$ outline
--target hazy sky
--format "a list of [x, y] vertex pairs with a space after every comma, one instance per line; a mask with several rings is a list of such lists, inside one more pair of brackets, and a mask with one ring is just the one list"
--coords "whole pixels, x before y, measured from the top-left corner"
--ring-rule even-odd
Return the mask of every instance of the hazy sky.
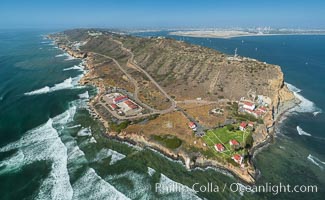
[[0, 28], [24, 28], [28, 27], [32, 28], [53, 27], [57, 28], [74, 27], [114, 27], [118, 28], [159, 27], [230, 27], [240, 26], [243, 27], [262, 26], [304, 28], [325, 28], [325, 0], [219, 0], [51, 0], [0, 0]]

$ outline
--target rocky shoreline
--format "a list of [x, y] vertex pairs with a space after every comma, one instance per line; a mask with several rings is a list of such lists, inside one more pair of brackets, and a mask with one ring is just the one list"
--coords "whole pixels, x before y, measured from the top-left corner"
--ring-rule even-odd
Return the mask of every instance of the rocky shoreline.
[[[145, 138], [145, 136], [135, 133], [127, 133], [123, 132], [119, 133], [107, 131], [109, 129], [109, 125], [102, 115], [95, 110], [95, 105], [98, 100], [98, 95], [102, 92], [103, 88], [99, 87], [98, 84], [94, 84], [90, 82], [85, 82], [81, 80], [79, 84], [91, 84], [95, 86], [99, 89], [99, 93], [95, 97], [89, 101], [89, 111], [91, 115], [96, 119], [102, 122], [106, 130], [105, 137], [112, 138], [121, 141], [129, 143], [142, 147], [149, 147], [153, 149], [174, 160], [181, 160], [184, 164], [187, 169], [202, 168], [213, 167], [227, 171], [239, 178], [241, 182], [248, 184], [255, 184], [258, 174], [255, 167], [253, 158], [258, 150], [271, 142], [273, 137], [274, 132], [274, 128], [278, 123], [283, 115], [292, 108], [297, 105], [297, 100], [295, 99], [284, 100], [277, 105], [276, 112], [272, 111], [273, 117], [273, 122], [271, 126], [269, 126], [265, 140], [254, 145], [254, 147], [250, 150], [251, 158], [252, 158], [251, 163], [254, 169], [243, 169], [235, 167], [230, 164], [224, 164], [217, 161], [205, 158], [203, 155], [197, 156], [189, 155], [186, 151], [180, 150], [175, 152], [165, 147], [160, 144], [150, 140], [149, 138]], [[59, 48], [66, 52], [70, 55], [76, 58], [85, 60], [86, 68], [88, 72], [85, 76], [86, 77], [89, 72], [93, 66], [92, 67], [91, 60], [91, 54], [81, 52], [77, 52], [68, 48], [68, 47], [62, 44], [57, 44]]]

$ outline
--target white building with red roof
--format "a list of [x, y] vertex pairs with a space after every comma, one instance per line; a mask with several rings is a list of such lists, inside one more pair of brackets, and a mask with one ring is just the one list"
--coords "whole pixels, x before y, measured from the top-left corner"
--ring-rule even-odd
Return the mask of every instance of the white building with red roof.
[[110, 103], [109, 108], [114, 111], [115, 110], [119, 107], [115, 104], [111, 104]]
[[113, 99], [114, 104], [117, 104], [122, 102], [128, 100], [128, 97], [126, 96], [119, 96], [115, 98], [114, 97], [114, 101]]
[[267, 112], [267, 108], [263, 106], [262, 106], [257, 109], [257, 110], [261, 112], [266, 113]]
[[220, 143], [216, 144], [214, 146], [216, 150], [216, 151], [221, 152], [223, 152], [225, 149], [224, 145], [223, 145]]
[[243, 107], [244, 109], [253, 110], [255, 109], [255, 104], [251, 102], [246, 101], [244, 102], [243, 103]]
[[139, 107], [138, 106], [130, 100], [127, 100], [123, 102], [131, 109], [135, 109]]
[[239, 145], [239, 142], [237, 140], [233, 139], [229, 141], [229, 143], [232, 147], [233, 146]]
[[232, 157], [233, 160], [240, 165], [242, 164], [243, 160], [243, 156], [242, 156], [238, 154], [234, 154]]
[[195, 131], [197, 127], [197, 125], [193, 122], [189, 122], [188, 124], [189, 128], [193, 129]]
[[245, 131], [247, 126], [247, 123], [245, 122], [241, 122], [240, 126], [239, 127], [239, 128], [241, 131]]

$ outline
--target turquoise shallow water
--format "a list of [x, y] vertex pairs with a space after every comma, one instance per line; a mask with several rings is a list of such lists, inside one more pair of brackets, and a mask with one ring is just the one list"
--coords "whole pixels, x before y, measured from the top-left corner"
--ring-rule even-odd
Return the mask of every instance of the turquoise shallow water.
[[[0, 199], [170, 199], [196, 199], [200, 198], [215, 199], [301, 199], [306, 198], [323, 199], [325, 181], [324, 172], [324, 125], [325, 120], [323, 112], [314, 116], [314, 112], [324, 110], [325, 94], [324, 86], [325, 50], [325, 36], [287, 36], [238, 38], [226, 40], [174, 37], [195, 44], [207, 46], [231, 54], [236, 47], [240, 55], [248, 56], [282, 66], [287, 82], [295, 86], [300, 98], [305, 97], [301, 108], [287, 117], [278, 129], [278, 135], [273, 143], [256, 156], [256, 165], [262, 171], [257, 185], [268, 183], [312, 184], [319, 187], [320, 193], [282, 193], [274, 196], [268, 193], [248, 193], [230, 192], [228, 188], [223, 192], [208, 192], [195, 194], [187, 189], [183, 192], [156, 192], [154, 187], [157, 182], [170, 184], [176, 182], [189, 186], [197, 182], [205, 186], [209, 181], [219, 186], [239, 181], [226, 172], [213, 169], [187, 171], [181, 163], [170, 160], [155, 152], [105, 138], [102, 134], [103, 130], [101, 125], [90, 118], [86, 104], [89, 96], [93, 96], [97, 90], [91, 87], [81, 87], [76, 83], [83, 73], [81, 60], [71, 59], [42, 36], [53, 31], [7, 30], [0, 32], [0, 192]], [[302, 132], [298, 135], [297, 126], [307, 133]], [[164, 32], [148, 34], [164, 35]]]

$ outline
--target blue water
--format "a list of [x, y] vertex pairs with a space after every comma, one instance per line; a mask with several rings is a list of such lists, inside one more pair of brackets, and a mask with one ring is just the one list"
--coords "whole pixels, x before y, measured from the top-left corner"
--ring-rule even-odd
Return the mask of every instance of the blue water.
[[[106, 138], [101, 124], [91, 118], [87, 109], [88, 93], [90, 98], [95, 95], [96, 89], [92, 87], [81, 87], [76, 82], [84, 72], [79, 70], [63, 70], [76, 66], [82, 66], [81, 60], [71, 59], [42, 36], [54, 30], [1, 30], [0, 36], [0, 199], [160, 199], [194, 199], [198, 198], [219, 199], [323, 199], [325, 182], [324, 129], [325, 116], [322, 112], [314, 116], [313, 112], [325, 110], [324, 74], [325, 58], [325, 36], [293, 36], [251, 37], [228, 39], [208, 39], [177, 37], [174, 38], [216, 49], [231, 54], [238, 48], [238, 54], [259, 59], [266, 62], [281, 65], [286, 81], [302, 90], [298, 94], [306, 98], [305, 103], [300, 109], [287, 116], [278, 129], [275, 141], [256, 156], [255, 161], [261, 173], [257, 185], [268, 183], [307, 184], [318, 185], [320, 193], [282, 193], [275, 196], [269, 193], [233, 193], [227, 188], [225, 192], [213, 193], [168, 193], [160, 194], [154, 191], [154, 183], [173, 181], [189, 186], [197, 182], [203, 185], [210, 181], [219, 186], [241, 181], [227, 173], [213, 169], [188, 171], [181, 163], [170, 160], [151, 150], [138, 148]], [[298, 135], [297, 125], [310, 135]], [[147, 35], [166, 35], [167, 32], [147, 33]], [[148, 174], [148, 167], [155, 170]], [[47, 92], [46, 87], [51, 88]]]

